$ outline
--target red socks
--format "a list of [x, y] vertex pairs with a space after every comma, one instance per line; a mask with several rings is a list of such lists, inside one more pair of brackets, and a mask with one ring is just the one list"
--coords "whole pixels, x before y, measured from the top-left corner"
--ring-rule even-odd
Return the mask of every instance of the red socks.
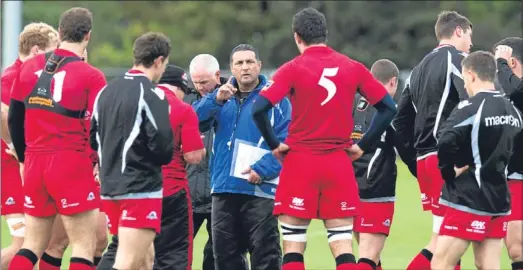
[[461, 261], [458, 261], [458, 263], [455, 268], [455, 270], [461, 270]]
[[357, 265], [359, 267], [356, 269], [361, 270], [376, 270], [377, 268], [376, 263], [373, 261], [367, 258], [360, 258]]
[[423, 249], [410, 263], [407, 267], [407, 270], [424, 270], [429, 269], [431, 268], [431, 264], [430, 262], [432, 258], [433, 254], [428, 250], [427, 249]]
[[336, 260], [336, 270], [357, 270], [359, 269], [358, 264], [356, 264], [355, 258], [353, 254], [352, 254], [347, 253], [339, 255], [335, 260]]
[[305, 268], [303, 254], [297, 253], [288, 253], [283, 256], [282, 266], [282, 270], [305, 270]]
[[86, 259], [82, 258], [73, 257], [70, 259], [70, 263], [69, 270], [92, 270], [93, 268], [93, 263], [90, 261]]
[[49, 255], [46, 253], [44, 253], [41, 258], [38, 264], [38, 266], [39, 270], [60, 270], [62, 259], [60, 258], [53, 257]]
[[31, 270], [35, 267], [34, 266], [38, 260], [38, 257], [31, 250], [25, 249], [20, 249], [11, 261], [9, 265], [8, 270]]

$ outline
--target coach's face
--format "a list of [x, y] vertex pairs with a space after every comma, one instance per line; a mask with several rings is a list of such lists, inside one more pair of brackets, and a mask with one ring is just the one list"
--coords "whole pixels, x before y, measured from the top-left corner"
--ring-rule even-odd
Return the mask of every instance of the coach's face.
[[261, 67], [261, 61], [257, 60], [254, 52], [246, 50], [247, 51], [239, 51], [235, 52], [232, 56], [231, 71], [233, 75], [240, 84], [250, 84], [256, 81], [260, 73]]
[[195, 89], [203, 96], [211, 92], [215, 89], [216, 85], [219, 84], [220, 80], [220, 71], [217, 71], [213, 74], [204, 69], [200, 70], [196, 70], [191, 73], [191, 79], [193, 83]]

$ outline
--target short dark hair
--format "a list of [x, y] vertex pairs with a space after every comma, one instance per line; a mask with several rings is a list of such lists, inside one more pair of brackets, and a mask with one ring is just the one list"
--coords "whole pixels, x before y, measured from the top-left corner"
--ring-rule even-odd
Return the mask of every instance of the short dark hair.
[[327, 27], [327, 21], [324, 14], [313, 8], [305, 8], [294, 15], [292, 25], [293, 31], [303, 40], [306, 45], [310, 45], [324, 43], [327, 41], [327, 36], [328, 32]]
[[250, 51], [254, 52], [255, 56], [257, 60], [260, 60], [259, 54], [257, 49], [253, 46], [249, 44], [240, 44], [233, 48], [233, 49], [230, 54], [230, 61], [232, 64], [232, 58], [234, 54], [235, 53], [239, 51]]
[[171, 51], [171, 42], [168, 37], [161, 33], [153, 32], [149, 32], [137, 38], [134, 44], [133, 51], [134, 61], [134, 65], [142, 65], [146, 68], [150, 68], [158, 57], [163, 56], [166, 60], [169, 56]]
[[462, 60], [462, 67], [475, 73], [476, 73], [480, 80], [488, 82], [494, 82], [496, 75], [496, 62], [493, 54], [489, 52], [485, 51], [477, 51], [470, 54]]
[[512, 53], [512, 57], [516, 58], [522, 65], [523, 63], [523, 38], [519, 37], [509, 37], [500, 41], [494, 45], [493, 50], [495, 52], [497, 46], [501, 45], [505, 45], [510, 47], [513, 49]]
[[435, 23], [435, 33], [438, 40], [441, 40], [447, 38], [451, 38], [456, 28], [459, 27], [466, 31], [472, 29], [472, 24], [469, 19], [455, 11], [443, 11], [438, 14], [436, 25]]
[[92, 14], [89, 10], [85, 8], [76, 7], [68, 10], [61, 15], [59, 23], [59, 32], [61, 37], [61, 41], [76, 43], [82, 42], [87, 34], [92, 30], [92, 22], [93, 18]]
[[388, 59], [381, 59], [379, 60], [378, 60], [373, 64], [371, 68], [371, 72], [377, 80], [383, 83], [386, 83], [390, 81], [394, 77], [398, 78], [399, 74], [399, 70], [395, 63]]

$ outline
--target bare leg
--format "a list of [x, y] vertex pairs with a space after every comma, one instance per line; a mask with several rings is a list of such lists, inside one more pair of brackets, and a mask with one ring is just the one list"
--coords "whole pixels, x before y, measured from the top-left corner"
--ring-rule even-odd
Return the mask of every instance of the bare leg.
[[502, 239], [487, 238], [481, 242], [474, 242], [473, 247], [476, 267], [480, 270], [499, 270], [501, 262], [500, 261], [501, 257], [502, 243]]
[[140, 229], [120, 227], [118, 233], [119, 241], [114, 265], [113, 267], [120, 270], [127, 269], [138, 269], [143, 263], [144, 258], [151, 246], [156, 235], [154, 231], [150, 229]]
[[24, 240], [25, 228], [24, 214], [11, 214], [5, 216], [5, 220], [7, 221], [10, 228], [11, 238], [11, 244], [7, 247], [2, 249], [0, 256], [1, 260], [1, 264], [0, 269], [7, 269], [12, 259], [18, 251], [22, 246]]
[[469, 241], [449, 236], [439, 236], [437, 241], [437, 245], [431, 263], [431, 270], [441, 270], [454, 269], [458, 262], [466, 251], [470, 243]]
[[69, 216], [62, 216], [63, 224], [69, 238], [72, 249], [71, 257], [84, 259], [92, 262], [94, 253], [95, 239], [98, 215], [100, 210], [96, 209]]
[[55, 216], [47, 217], [36, 217], [26, 214], [25, 217], [26, 228], [25, 237], [23, 244], [21, 248], [31, 250], [39, 259], [48, 245], [51, 236]]
[[509, 256], [512, 262], [523, 262], [523, 221], [508, 221], [507, 235], [505, 239], [505, 242], [508, 250]]
[[384, 234], [380, 234], [361, 233], [359, 236], [359, 258], [367, 258], [373, 261], [378, 264], [380, 260], [380, 255], [384, 247], [387, 238]]
[[45, 253], [55, 258], [62, 258], [64, 253], [67, 248], [69, 244], [69, 240], [63, 224], [62, 220], [59, 215], [57, 215], [54, 222], [52, 232], [51, 238]]

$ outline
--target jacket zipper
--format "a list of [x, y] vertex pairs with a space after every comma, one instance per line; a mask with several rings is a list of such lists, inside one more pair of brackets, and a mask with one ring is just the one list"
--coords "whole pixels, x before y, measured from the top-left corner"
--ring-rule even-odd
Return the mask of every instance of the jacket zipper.
[[229, 150], [231, 150], [232, 146], [232, 142], [234, 138], [235, 133], [239, 119], [242, 108], [243, 103], [244, 105], [244, 100], [249, 98], [247, 97], [249, 97], [251, 93], [249, 93], [249, 95], [243, 99], [240, 98], [239, 100], [235, 96], [235, 102], [237, 103], [238, 107], [238, 109], [235, 122], [233, 129], [228, 145]]

